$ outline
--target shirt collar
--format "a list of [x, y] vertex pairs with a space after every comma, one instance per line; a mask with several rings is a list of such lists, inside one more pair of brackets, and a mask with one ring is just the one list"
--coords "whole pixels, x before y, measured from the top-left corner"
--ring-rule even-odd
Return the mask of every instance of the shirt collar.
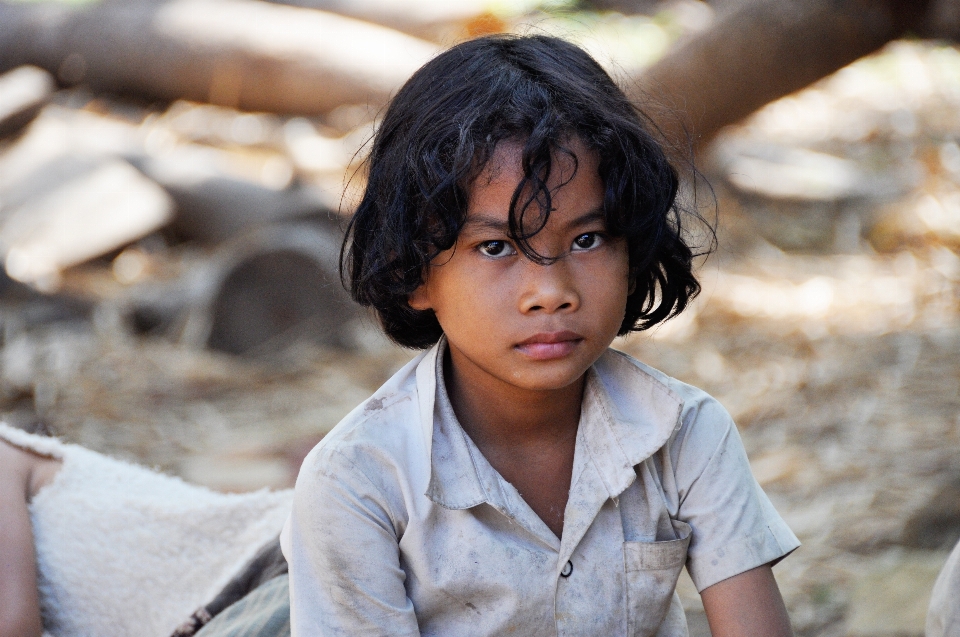
[[[588, 372], [581, 413], [577, 445], [582, 446], [599, 473], [608, 497], [618, 497], [636, 478], [634, 467], [660, 449], [679, 426], [682, 400], [664, 384], [645, 371], [626, 355], [611, 349], [604, 353]], [[416, 372], [423, 430], [431, 450], [431, 474], [426, 496], [435, 503], [449, 509], [467, 509], [482, 503], [500, 499], [491, 489], [499, 488], [484, 472], [479, 470], [465, 432], [457, 421], [443, 382], [443, 363], [446, 340], [442, 338], [422, 360]]]
[[433, 373], [433, 404], [429, 410], [432, 433], [431, 454], [431, 475], [426, 496], [438, 504], [449, 509], [466, 509], [491, 500], [488, 491], [492, 486], [489, 481], [482, 480], [470, 449], [470, 443], [465, 432], [460, 425], [453, 410], [443, 379], [443, 360], [447, 342], [443, 336], [435, 347], [430, 361]]
[[583, 442], [601, 477], [610, 498], [619, 496], [636, 478], [635, 467], [658, 451], [680, 426], [680, 417], [683, 400], [663, 383], [644, 370], [631, 357], [609, 348], [589, 370], [583, 399], [578, 442]]

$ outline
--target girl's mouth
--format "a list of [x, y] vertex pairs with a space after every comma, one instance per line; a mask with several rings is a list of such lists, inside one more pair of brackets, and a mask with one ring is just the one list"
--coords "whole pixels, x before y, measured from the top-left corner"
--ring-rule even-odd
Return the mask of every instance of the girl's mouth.
[[515, 348], [528, 357], [535, 360], [548, 360], [562, 358], [572, 353], [583, 340], [583, 336], [571, 331], [561, 331], [559, 332], [548, 332], [536, 334], [516, 344]]

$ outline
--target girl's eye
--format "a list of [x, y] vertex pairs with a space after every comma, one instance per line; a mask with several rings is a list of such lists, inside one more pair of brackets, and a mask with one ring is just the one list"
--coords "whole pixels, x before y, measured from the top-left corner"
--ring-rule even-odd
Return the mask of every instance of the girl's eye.
[[478, 249], [483, 255], [495, 258], [509, 256], [516, 253], [516, 251], [510, 243], [502, 240], [492, 240], [490, 241], [485, 241], [479, 244]]
[[587, 250], [597, 247], [602, 243], [602, 239], [599, 233], [595, 232], [591, 232], [589, 233], [585, 233], [575, 238], [572, 247], [572, 251]]

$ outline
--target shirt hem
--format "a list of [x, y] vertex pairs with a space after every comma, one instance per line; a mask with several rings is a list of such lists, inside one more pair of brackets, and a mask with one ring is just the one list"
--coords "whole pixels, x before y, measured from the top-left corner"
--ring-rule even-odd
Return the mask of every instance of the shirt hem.
[[780, 525], [769, 525], [757, 533], [716, 549], [697, 562], [706, 562], [705, 566], [688, 564], [688, 571], [699, 593], [714, 584], [757, 567], [778, 562], [791, 553], [800, 546], [800, 542], [785, 524]]

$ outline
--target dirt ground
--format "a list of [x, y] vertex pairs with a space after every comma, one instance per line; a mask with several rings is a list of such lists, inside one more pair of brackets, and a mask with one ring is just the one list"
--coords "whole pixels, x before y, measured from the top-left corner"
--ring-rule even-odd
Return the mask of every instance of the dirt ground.
[[[719, 250], [700, 267], [704, 293], [685, 314], [650, 334], [635, 334], [614, 345], [673, 376], [711, 391], [736, 418], [757, 478], [804, 545], [775, 568], [798, 635], [920, 635], [928, 591], [949, 547], [960, 538], [960, 152], [960, 53], [934, 44], [898, 43], [810, 89], [772, 105], [718, 141], [703, 166], [715, 190], [721, 224]], [[66, 274], [65, 288], [86, 290], [77, 310], [42, 298], [12, 299], [0, 309], [0, 412], [25, 428], [41, 422], [63, 438], [224, 490], [290, 487], [305, 451], [413, 355], [386, 342], [369, 322], [360, 329], [359, 346], [351, 352], [303, 345], [263, 358], [240, 358], [119, 329], [96, 291], [117, 287], [114, 263], [105, 258]], [[705, 634], [702, 611], [688, 581], [680, 586], [695, 634]], [[175, 245], [150, 257], [171, 263], [188, 257]], [[701, 188], [700, 203], [711, 213], [709, 192]]]

